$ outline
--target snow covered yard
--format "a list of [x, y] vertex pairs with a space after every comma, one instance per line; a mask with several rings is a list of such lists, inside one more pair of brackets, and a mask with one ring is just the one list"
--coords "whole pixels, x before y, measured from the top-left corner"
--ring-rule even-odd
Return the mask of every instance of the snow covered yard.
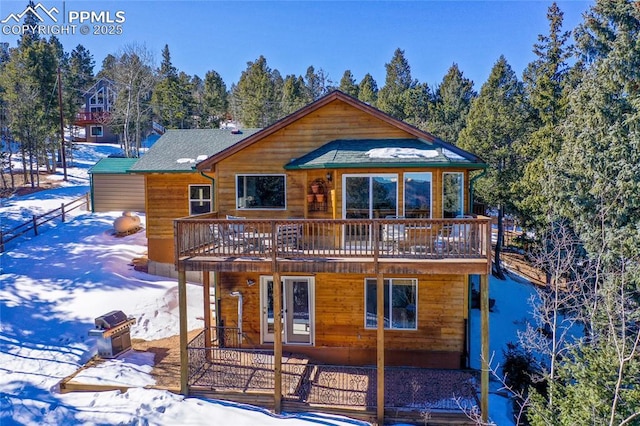
[[[77, 211], [73, 220], [63, 224], [58, 221], [38, 236], [13, 241], [0, 256], [0, 405], [0, 424], [43, 424], [50, 425], [71, 424], [230, 424], [243, 425], [296, 424], [351, 425], [364, 423], [350, 419], [313, 413], [277, 416], [263, 409], [245, 405], [197, 398], [185, 398], [167, 391], [142, 388], [156, 383], [152, 375], [153, 360], [149, 353], [129, 352], [119, 358], [81, 372], [77, 378], [84, 383], [111, 384], [137, 387], [124, 393], [117, 391], [60, 394], [57, 386], [62, 379], [75, 372], [96, 353], [95, 339], [87, 335], [95, 317], [113, 310], [121, 310], [137, 319], [137, 324], [132, 327], [132, 339], [154, 340], [178, 335], [177, 281], [135, 271], [130, 261], [146, 252], [146, 239], [143, 232], [120, 238], [112, 236], [112, 224], [121, 212], [93, 214]], [[62, 182], [58, 188], [3, 200], [0, 209], [3, 227], [10, 227], [35, 213], [42, 213], [80, 196], [89, 190], [87, 170], [100, 158], [117, 151], [117, 146], [82, 144], [76, 154], [75, 167], [69, 169], [69, 182]], [[491, 350], [496, 356], [495, 362], [501, 362], [505, 342], [517, 340], [516, 329], [523, 329], [529, 311], [528, 300], [533, 290], [531, 286], [512, 280], [504, 282], [490, 278], [491, 298], [496, 299], [495, 311], [491, 313]], [[190, 284], [188, 299], [190, 306], [188, 316], [190, 330], [202, 327], [202, 293], [198, 286]], [[490, 403], [492, 420], [499, 425], [511, 425], [509, 404], [506, 399], [493, 394]], [[479, 368], [479, 310], [471, 313], [473, 368]]]

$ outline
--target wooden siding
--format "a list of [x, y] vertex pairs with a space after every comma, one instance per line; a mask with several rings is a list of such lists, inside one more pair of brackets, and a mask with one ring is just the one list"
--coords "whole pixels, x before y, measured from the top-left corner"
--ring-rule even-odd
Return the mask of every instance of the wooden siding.
[[[321, 109], [303, 117], [286, 128], [282, 129], [222, 161], [216, 165], [215, 174], [219, 178], [217, 192], [218, 201], [217, 210], [253, 218], [266, 216], [264, 210], [244, 210], [236, 211], [235, 186], [235, 174], [264, 173], [282, 174], [284, 166], [293, 159], [298, 158], [335, 139], [374, 138], [413, 138], [410, 134], [364, 112], [339, 101], [334, 101]], [[309, 171], [309, 178], [306, 171], [287, 171], [287, 210], [269, 210], [268, 215], [273, 218], [304, 217], [307, 212], [306, 196], [310, 182], [317, 177], [324, 177], [327, 171]]]
[[145, 196], [144, 177], [139, 175], [105, 174], [96, 174], [92, 176], [93, 189], [93, 211], [97, 212], [118, 211], [126, 211], [145, 212]]
[[189, 198], [188, 188], [190, 184], [211, 184], [211, 180], [204, 178], [198, 173], [175, 173], [171, 174], [145, 174], [146, 188], [146, 228], [149, 250], [148, 254], [149, 260], [164, 263], [174, 263], [174, 238], [173, 219], [189, 216]]
[[[461, 354], [464, 350], [467, 288], [467, 275], [428, 275], [411, 278], [418, 278], [418, 330], [385, 330], [385, 346], [386, 350], [444, 352]], [[376, 329], [365, 329], [365, 278], [374, 278], [374, 276], [333, 274], [316, 274], [315, 279], [315, 348], [348, 348], [352, 350], [376, 348]], [[225, 326], [237, 327], [237, 307], [238, 299], [229, 295], [235, 290], [243, 293], [243, 331], [247, 337], [246, 344], [258, 345], [260, 341], [260, 276], [256, 274], [228, 273], [220, 273], [219, 281], [221, 305], [220, 314]], [[253, 280], [257, 283], [250, 287], [246, 285], [248, 278]], [[399, 276], [389, 276], [385, 278], [399, 278]]]

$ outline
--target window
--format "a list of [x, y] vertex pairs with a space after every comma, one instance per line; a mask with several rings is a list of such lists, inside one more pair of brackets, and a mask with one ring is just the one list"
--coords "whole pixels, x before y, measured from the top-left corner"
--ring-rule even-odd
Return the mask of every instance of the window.
[[190, 215], [209, 213], [212, 211], [212, 200], [211, 185], [189, 185], [189, 211]]
[[464, 175], [460, 172], [444, 172], [443, 175], [443, 218], [455, 218], [464, 214]]
[[432, 174], [429, 172], [417, 172], [413, 173], [404, 173], [404, 216], [407, 218], [431, 218], [431, 196]]
[[237, 175], [237, 209], [286, 209], [286, 201], [285, 175]]
[[[400, 329], [417, 330], [417, 279], [395, 278], [395, 279], [384, 279], [384, 290], [385, 294], [384, 303], [384, 325], [385, 329]], [[377, 280], [372, 278], [365, 279], [365, 297], [366, 309], [365, 328], [377, 328]]]
[[91, 126], [90, 129], [91, 136], [98, 137], [102, 137], [103, 135], [103, 127], [101, 126]]
[[386, 174], [382, 175], [344, 175], [343, 179], [344, 197], [345, 202], [344, 213], [344, 217], [348, 219], [356, 219], [383, 218], [397, 215], [397, 183], [398, 177], [394, 174]]

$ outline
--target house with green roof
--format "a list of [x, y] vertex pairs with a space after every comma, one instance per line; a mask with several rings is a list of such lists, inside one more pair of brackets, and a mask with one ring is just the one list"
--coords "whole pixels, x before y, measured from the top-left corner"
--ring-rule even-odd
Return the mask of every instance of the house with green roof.
[[[480, 158], [336, 90], [264, 129], [169, 130], [130, 170], [145, 176], [149, 272], [178, 275], [180, 299], [181, 391], [264, 404], [278, 411], [321, 407], [322, 411], [341, 412], [382, 422], [391, 411], [419, 415], [421, 410], [464, 424], [466, 418], [452, 398], [455, 392], [465, 409], [475, 405], [479, 381], [482, 412], [487, 413], [488, 369], [480, 374], [469, 370], [470, 358], [482, 355], [470, 353], [470, 339], [482, 339], [482, 353], [488, 361], [488, 275], [490, 271], [490, 219], [473, 214], [472, 180], [487, 167]], [[187, 339], [186, 284], [191, 278], [202, 282], [204, 329], [194, 340]], [[481, 295], [482, 336], [471, 336], [469, 322], [471, 283], [476, 282]]]

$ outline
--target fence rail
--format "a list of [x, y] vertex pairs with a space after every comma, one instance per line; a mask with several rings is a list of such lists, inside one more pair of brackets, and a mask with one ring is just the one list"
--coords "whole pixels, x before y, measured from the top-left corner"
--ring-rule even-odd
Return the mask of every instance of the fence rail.
[[38, 228], [47, 223], [59, 218], [64, 222], [68, 213], [85, 206], [88, 211], [90, 207], [90, 196], [87, 192], [86, 194], [68, 203], [61, 203], [61, 207], [39, 215], [33, 215], [31, 219], [20, 224], [8, 230], [0, 230], [0, 252], [4, 252], [6, 243], [10, 242], [32, 231], [36, 237], [39, 232]]

